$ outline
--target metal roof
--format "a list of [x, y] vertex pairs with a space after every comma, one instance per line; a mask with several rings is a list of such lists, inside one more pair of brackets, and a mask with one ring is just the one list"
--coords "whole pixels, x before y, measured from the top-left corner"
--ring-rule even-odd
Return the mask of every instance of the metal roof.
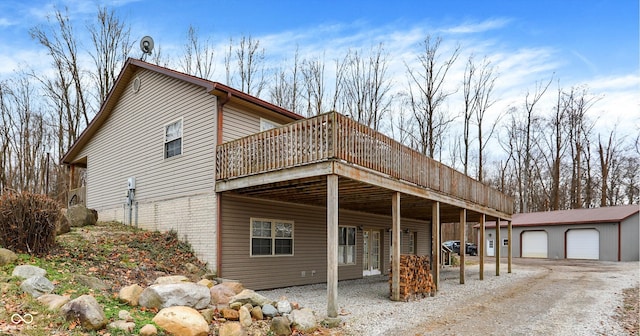
[[[640, 212], [640, 205], [634, 204], [628, 205], [583, 209], [575, 209], [543, 212], [523, 213], [514, 214], [512, 218], [512, 226], [536, 226], [559, 225], [584, 224], [593, 223], [617, 223], [639, 212]], [[487, 222], [485, 226], [487, 228], [496, 227], [496, 222]], [[508, 222], [501, 222], [501, 227], [506, 227]]]

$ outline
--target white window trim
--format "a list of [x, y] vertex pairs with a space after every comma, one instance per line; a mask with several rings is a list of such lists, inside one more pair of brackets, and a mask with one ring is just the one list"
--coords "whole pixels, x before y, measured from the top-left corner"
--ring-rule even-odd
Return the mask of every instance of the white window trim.
[[409, 237], [409, 244], [408, 253], [412, 255], [414, 255], [416, 254], [415, 247], [415, 232], [410, 232], [408, 233]]
[[[358, 230], [356, 226], [343, 225], [339, 225], [339, 229], [342, 228], [353, 228], [355, 236], [353, 237], [355, 238], [354, 243], [354, 249], [353, 262], [349, 263], [340, 263], [340, 258], [339, 256], [338, 265], [339, 267], [344, 266], [352, 266], [357, 265], [357, 260], [358, 262], [357, 255], [357, 240]], [[338, 248], [341, 246], [339, 242], [338, 243]], [[350, 245], [342, 245], [345, 246], [352, 246]]]
[[[169, 160], [181, 157], [184, 153], [184, 122], [183, 117], [181, 117], [166, 123], [163, 127], [163, 138], [162, 155], [164, 160]], [[166, 151], [165, 147], [167, 143], [166, 138], [167, 127], [179, 121], [180, 122], [181, 130], [181, 143], [180, 154], [172, 156], [167, 158], [166, 155]]]
[[[295, 224], [293, 220], [284, 220], [269, 218], [262, 218], [252, 217], [250, 221], [249, 254], [251, 258], [262, 258], [285, 257], [289, 257], [294, 256], [295, 248]], [[252, 245], [254, 236], [253, 235], [253, 225], [254, 221], [266, 221], [272, 223], [271, 232], [271, 238], [272, 242], [271, 249], [271, 254], [267, 255], [253, 255], [253, 250]], [[291, 224], [292, 228], [291, 240], [292, 242], [292, 250], [291, 254], [275, 254], [275, 232], [276, 228], [275, 223], [282, 223]], [[265, 237], [255, 237], [258, 238], [267, 238]]]

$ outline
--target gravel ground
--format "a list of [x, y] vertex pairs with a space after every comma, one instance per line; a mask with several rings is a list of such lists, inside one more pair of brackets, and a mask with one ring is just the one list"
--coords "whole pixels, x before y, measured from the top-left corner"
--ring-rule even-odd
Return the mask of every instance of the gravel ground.
[[[445, 268], [441, 273], [441, 288], [436, 296], [408, 302], [394, 302], [389, 300], [389, 286], [386, 276], [369, 277], [357, 280], [340, 282], [338, 286], [339, 313], [344, 322], [342, 332], [346, 335], [463, 335], [473, 334], [496, 335], [629, 335], [616, 319], [616, 308], [622, 306], [623, 290], [638, 286], [640, 275], [640, 264], [636, 262], [612, 262], [514, 259], [513, 273], [507, 274], [507, 264], [501, 264], [501, 276], [495, 276], [495, 263], [492, 259], [485, 263], [485, 281], [478, 280], [479, 265], [466, 265], [465, 285], [459, 284], [459, 268]], [[278, 299], [283, 296], [315, 311], [320, 319], [326, 317], [326, 285], [320, 284], [259, 292], [267, 297]]]

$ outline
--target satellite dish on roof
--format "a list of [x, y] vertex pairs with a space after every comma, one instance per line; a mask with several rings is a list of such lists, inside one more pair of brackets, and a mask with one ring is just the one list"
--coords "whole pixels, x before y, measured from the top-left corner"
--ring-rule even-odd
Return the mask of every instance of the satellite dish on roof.
[[145, 54], [151, 55], [154, 46], [154, 42], [152, 38], [150, 36], [146, 36], [141, 39], [140, 44], [141, 51]]

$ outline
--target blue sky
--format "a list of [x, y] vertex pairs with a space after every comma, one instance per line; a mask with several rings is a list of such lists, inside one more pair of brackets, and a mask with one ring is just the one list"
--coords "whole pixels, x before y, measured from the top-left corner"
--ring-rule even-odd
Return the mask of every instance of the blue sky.
[[[136, 1], [132, 0], [90, 1], [75, 0], [57, 1], [1, 0], [0, 5], [0, 81], [17, 69], [26, 67], [45, 72], [49, 61], [43, 49], [30, 39], [28, 30], [35, 25], [46, 23], [46, 15], [51, 14], [53, 8], [67, 6], [76, 28], [82, 28], [94, 15], [99, 4], [113, 9], [132, 26], [131, 34], [134, 40], [150, 34], [167, 54], [179, 54], [190, 24], [198, 28], [200, 36], [211, 38], [221, 58], [230, 37], [249, 35], [260, 40], [270, 60], [277, 63], [292, 57], [297, 46], [303, 55], [324, 55], [329, 60], [344, 54], [347, 49], [367, 49], [376, 44], [383, 42], [393, 61], [390, 68], [400, 83], [407, 64], [415, 57], [416, 45], [428, 34], [442, 36], [446, 48], [458, 43], [463, 49], [462, 61], [470, 53], [489, 57], [500, 73], [496, 111], [518, 104], [537, 81], [546, 81], [552, 76], [565, 88], [577, 85], [587, 85], [592, 93], [602, 96], [591, 112], [601, 127], [610, 129], [617, 122], [625, 132], [637, 133], [640, 126], [639, 9], [638, 0], [483, 0], [350, 1], [313, 0], [293, 1], [228, 1], [221, 0], [199, 1]], [[218, 81], [222, 81], [223, 66], [217, 66]]]

